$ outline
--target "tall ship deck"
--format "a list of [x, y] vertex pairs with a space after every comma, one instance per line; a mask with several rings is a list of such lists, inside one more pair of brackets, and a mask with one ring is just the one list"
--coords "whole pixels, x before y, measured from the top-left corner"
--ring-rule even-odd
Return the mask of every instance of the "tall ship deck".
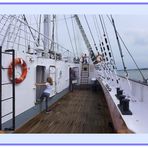
[[57, 102], [52, 105], [52, 106], [48, 108], [50, 109], [49, 113], [45, 113], [45, 111], [42, 112], [34, 118], [32, 119], [19, 129], [15, 131], [17, 132], [15, 133], [114, 133], [113, 125], [107, 105], [107, 104], [102, 91], [99, 91], [99, 93], [91, 91], [92, 90], [87, 89], [83, 90], [75, 90], [71, 92], [63, 97]]
[[[118, 27], [120, 28], [112, 15], [67, 15], [28, 15], [24, 14], [16, 15], [11, 15], [1, 14], [0, 17], [0, 132], [3, 133], [88, 133], [148, 133], [146, 113], [148, 113], [148, 90], [147, 79], [131, 52], [127, 47]], [[129, 72], [127, 67], [131, 59], [138, 73], [143, 81], [139, 81], [129, 78]], [[118, 75], [118, 64], [123, 68], [124, 76]], [[47, 88], [50, 93], [46, 93], [46, 98], [41, 98]], [[130, 59], [126, 61], [125, 50]], [[50, 78], [51, 85], [47, 84]]]

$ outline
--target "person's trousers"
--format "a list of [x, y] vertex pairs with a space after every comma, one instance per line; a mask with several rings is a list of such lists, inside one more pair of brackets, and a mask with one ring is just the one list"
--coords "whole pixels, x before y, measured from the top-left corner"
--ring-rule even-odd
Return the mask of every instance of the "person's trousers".
[[50, 96], [50, 94], [48, 93], [44, 93], [44, 91], [40, 98], [43, 102], [44, 97], [45, 99], [45, 103], [46, 111], [48, 111], [48, 100]]

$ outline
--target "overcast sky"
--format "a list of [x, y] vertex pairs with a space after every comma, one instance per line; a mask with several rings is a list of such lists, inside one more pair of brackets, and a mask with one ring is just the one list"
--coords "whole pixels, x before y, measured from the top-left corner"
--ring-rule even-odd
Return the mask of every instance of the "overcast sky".
[[[126, 44], [136, 61], [139, 66], [143, 68], [147, 68], [148, 66], [147, 62], [148, 48], [148, 23], [147, 18], [148, 16], [137, 16], [129, 15], [127, 16], [114, 16], [116, 23], [117, 28], [122, 37]], [[133, 63], [129, 57], [129, 56], [126, 51], [125, 53], [125, 48], [123, 48], [124, 56], [126, 64], [128, 68], [131, 68], [135, 67]], [[115, 47], [115, 49], [114, 51], [116, 58], [118, 54], [117, 53], [118, 48]], [[119, 62], [118, 57], [117, 60], [117, 64], [120, 65]], [[112, 40], [112, 45], [115, 46], [113, 42]], [[122, 66], [118, 66], [120, 67]]]
[[[148, 23], [147, 18], [148, 16], [140, 15], [114, 15], [113, 17], [115, 21], [117, 29], [136, 61], [140, 68], [147, 68], [148, 66], [148, 62], [147, 58], [148, 52]], [[107, 30], [116, 62], [118, 69], [122, 69], [122, 65], [118, 47], [113, 28], [105, 14], [104, 18], [106, 25]], [[58, 35], [59, 40], [58, 41], [66, 47], [71, 48], [71, 46], [69, 38], [67, 34], [67, 31], [64, 19], [62, 20], [63, 16], [58, 16], [57, 21], [58, 19], [61, 21], [58, 21], [58, 26], [59, 30]], [[83, 52], [83, 53], [87, 52], [86, 47], [77, 26], [75, 25], [75, 29], [77, 34], [76, 36], [76, 40], [78, 48], [79, 53]], [[93, 15], [86, 15], [87, 18], [90, 26], [91, 26], [91, 30], [95, 39], [97, 45], [98, 43], [98, 34], [97, 34], [94, 26], [94, 22]], [[127, 68], [135, 68], [135, 66], [131, 60], [124, 47], [122, 46], [124, 57]], [[83, 15], [78, 16], [80, 17], [81, 22], [90, 41], [92, 46], [94, 47], [93, 44], [92, 38], [91, 38], [89, 30]], [[70, 16], [66, 16], [68, 24], [69, 29], [71, 34], [71, 36], [73, 43], [74, 48], [75, 46], [74, 41], [74, 37], [72, 28]], [[101, 30], [101, 26], [99, 22], [100, 27]], [[99, 17], [98, 20], [99, 21]]]

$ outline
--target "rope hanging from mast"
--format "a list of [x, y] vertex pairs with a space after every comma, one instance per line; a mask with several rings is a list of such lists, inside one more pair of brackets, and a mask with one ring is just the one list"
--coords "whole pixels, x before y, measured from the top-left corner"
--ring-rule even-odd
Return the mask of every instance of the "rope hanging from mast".
[[[30, 26], [29, 25], [29, 24], [25, 15], [23, 15], [24, 22], [26, 22], [27, 26], [28, 27], [32, 37], [35, 42], [36, 40], [36, 39], [32, 31]], [[38, 43], [36, 43], [37, 48], [38, 47]]]
[[71, 18], [72, 25], [73, 31], [74, 39], [75, 47], [77, 56], [78, 58], [78, 49], [76, 41], [76, 37], [74, 25], [74, 21], [72, 15]]
[[[103, 16], [99, 15], [100, 22], [102, 27], [104, 39], [106, 46], [108, 54], [108, 58], [107, 55], [105, 51], [106, 50], [105, 47], [102, 37], [101, 32], [99, 28], [99, 26], [97, 21], [97, 17], [95, 17], [99, 31], [101, 37], [102, 43], [102, 45], [100, 42], [100, 46], [102, 53], [104, 48], [104, 54], [106, 54], [106, 59], [104, 58], [105, 60], [103, 61], [106, 61], [107, 71], [107, 73], [109, 69], [109, 74], [111, 71], [112, 77], [112, 81], [115, 80], [116, 80], [117, 85], [119, 83], [117, 74], [115, 68], [116, 70], [116, 65], [115, 60], [111, 46], [107, 30], [105, 22]], [[108, 59], [109, 57], [110, 61], [108, 63]]]
[[18, 35], [21, 29], [22, 25], [21, 21], [20, 23], [17, 30], [16, 34], [13, 41], [12, 50], [14, 47], [14, 45], [16, 41]]
[[[99, 15], [100, 20], [103, 32], [104, 39], [108, 53], [109, 56], [108, 56], [110, 59], [111, 61], [111, 59], [114, 60], [114, 65], [112, 65], [114, 69], [115, 67], [115, 60], [113, 56], [113, 51], [112, 53], [111, 46], [109, 40], [107, 31], [105, 23], [103, 16]], [[111, 51], [110, 52], [110, 50], [111, 50]], [[107, 60], [108, 62], [108, 59]]]
[[[108, 70], [113, 72], [114, 71], [115, 73], [114, 69], [116, 69], [115, 59], [114, 58], [113, 53], [111, 49], [111, 45], [110, 44], [108, 35], [107, 30], [103, 16], [99, 15], [99, 17], [101, 24], [103, 32], [104, 40], [106, 45], [107, 51], [105, 51], [106, 50], [105, 47], [102, 48], [104, 48], [104, 55], [105, 53], [107, 63], [106, 63]], [[104, 44], [102, 40], [102, 45], [103, 46], [104, 46], [103, 43]], [[107, 53], [105, 52], [108, 52], [108, 56], [107, 57]]]
[[101, 74], [101, 76], [103, 79], [107, 78], [107, 76], [106, 69], [104, 65], [105, 65], [105, 61], [106, 61], [104, 57], [104, 54], [102, 45], [100, 40], [102, 40], [102, 37], [100, 29], [97, 21], [97, 17], [95, 16], [93, 16], [94, 25], [95, 27], [99, 42], [101, 52], [102, 56], [101, 54], [102, 58], [102, 62], [99, 68], [98, 69], [100, 72], [102, 68], [103, 74]]
[[[117, 33], [120, 39], [123, 44], [123, 45], [127, 51], [134, 63], [137, 68], [137, 69], [141, 75], [143, 79], [143, 82], [146, 83], [147, 83], [147, 80], [144, 76], [142, 72], [139, 67], [134, 58], [127, 47], [121, 36], [117, 30]], [[110, 19], [114, 17], [111, 16], [111, 18], [107, 15], [108, 18], [112, 25], [113, 25], [112, 19]]]
[[52, 51], [54, 51], [54, 47], [55, 33], [55, 22], [56, 16], [54, 14], [52, 17], [52, 33], [51, 37], [52, 39], [50, 49]]
[[[83, 51], [82, 49], [81, 38], [81, 32], [80, 32], [78, 27], [76, 23], [76, 21], [74, 21], [75, 28], [77, 41], [77, 48], [80, 50], [78, 50], [80, 55], [82, 55]], [[73, 18], [74, 18], [74, 17], [73, 16]]]
[[113, 17], [111, 15], [111, 19], [115, 33], [116, 39], [117, 39], [117, 43], [119, 48], [121, 58], [124, 70], [126, 74], [126, 77], [128, 77], [128, 73], [125, 65], [124, 58], [121, 46], [118, 35], [115, 24]]
[[[116, 64], [114, 56], [111, 45], [108, 34], [105, 22], [103, 17], [102, 15], [102, 20], [105, 32], [104, 39], [105, 37], [106, 46], [107, 48], [109, 53], [109, 57], [113, 59], [111, 60], [115, 61], [111, 64], [113, 64], [113, 68], [116, 69]], [[110, 51], [111, 51], [111, 52], [110, 53]]]
[[95, 40], [93, 35], [89, 24], [87, 19], [85, 15], [84, 16], [85, 20], [87, 24], [89, 30], [93, 41], [94, 43], [95, 48], [98, 54], [99, 55], [100, 55], [97, 47], [96, 44]]
[[104, 61], [105, 61], [103, 49], [102, 42], [103, 41], [100, 29], [98, 23], [97, 17], [95, 15], [93, 18], [94, 22], [94, 26], [95, 26], [98, 37], [99, 41], [100, 48], [102, 55]]
[[[103, 52], [105, 53], [103, 53], [105, 61], [108, 62], [109, 60], [108, 56], [106, 52], [105, 43], [107, 44], [107, 41], [105, 37], [106, 35], [105, 36], [105, 31], [103, 23], [101, 16], [100, 14], [99, 17], [101, 25], [103, 32], [103, 37], [104, 35], [105, 44], [102, 37], [101, 45], [103, 49]], [[100, 34], [101, 36], [101, 32], [100, 30]], [[108, 50], [108, 47], [107, 48]]]
[[39, 23], [38, 28], [39, 30], [37, 42], [38, 42], [38, 45], [40, 45], [40, 36], [41, 24], [41, 14], [39, 17]]
[[75, 54], [74, 47], [73, 46], [71, 37], [70, 32], [69, 30], [67, 21], [65, 16], [64, 14], [64, 18], [67, 30], [70, 41], [70, 42], [73, 52], [75, 58]]

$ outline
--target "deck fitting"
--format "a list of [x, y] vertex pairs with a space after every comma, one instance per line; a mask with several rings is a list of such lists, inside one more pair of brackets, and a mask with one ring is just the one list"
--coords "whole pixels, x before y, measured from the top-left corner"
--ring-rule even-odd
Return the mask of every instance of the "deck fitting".
[[120, 104], [118, 104], [118, 106], [120, 110], [123, 115], [132, 115], [132, 113], [129, 108], [129, 104], [130, 100], [128, 99], [122, 99]]

